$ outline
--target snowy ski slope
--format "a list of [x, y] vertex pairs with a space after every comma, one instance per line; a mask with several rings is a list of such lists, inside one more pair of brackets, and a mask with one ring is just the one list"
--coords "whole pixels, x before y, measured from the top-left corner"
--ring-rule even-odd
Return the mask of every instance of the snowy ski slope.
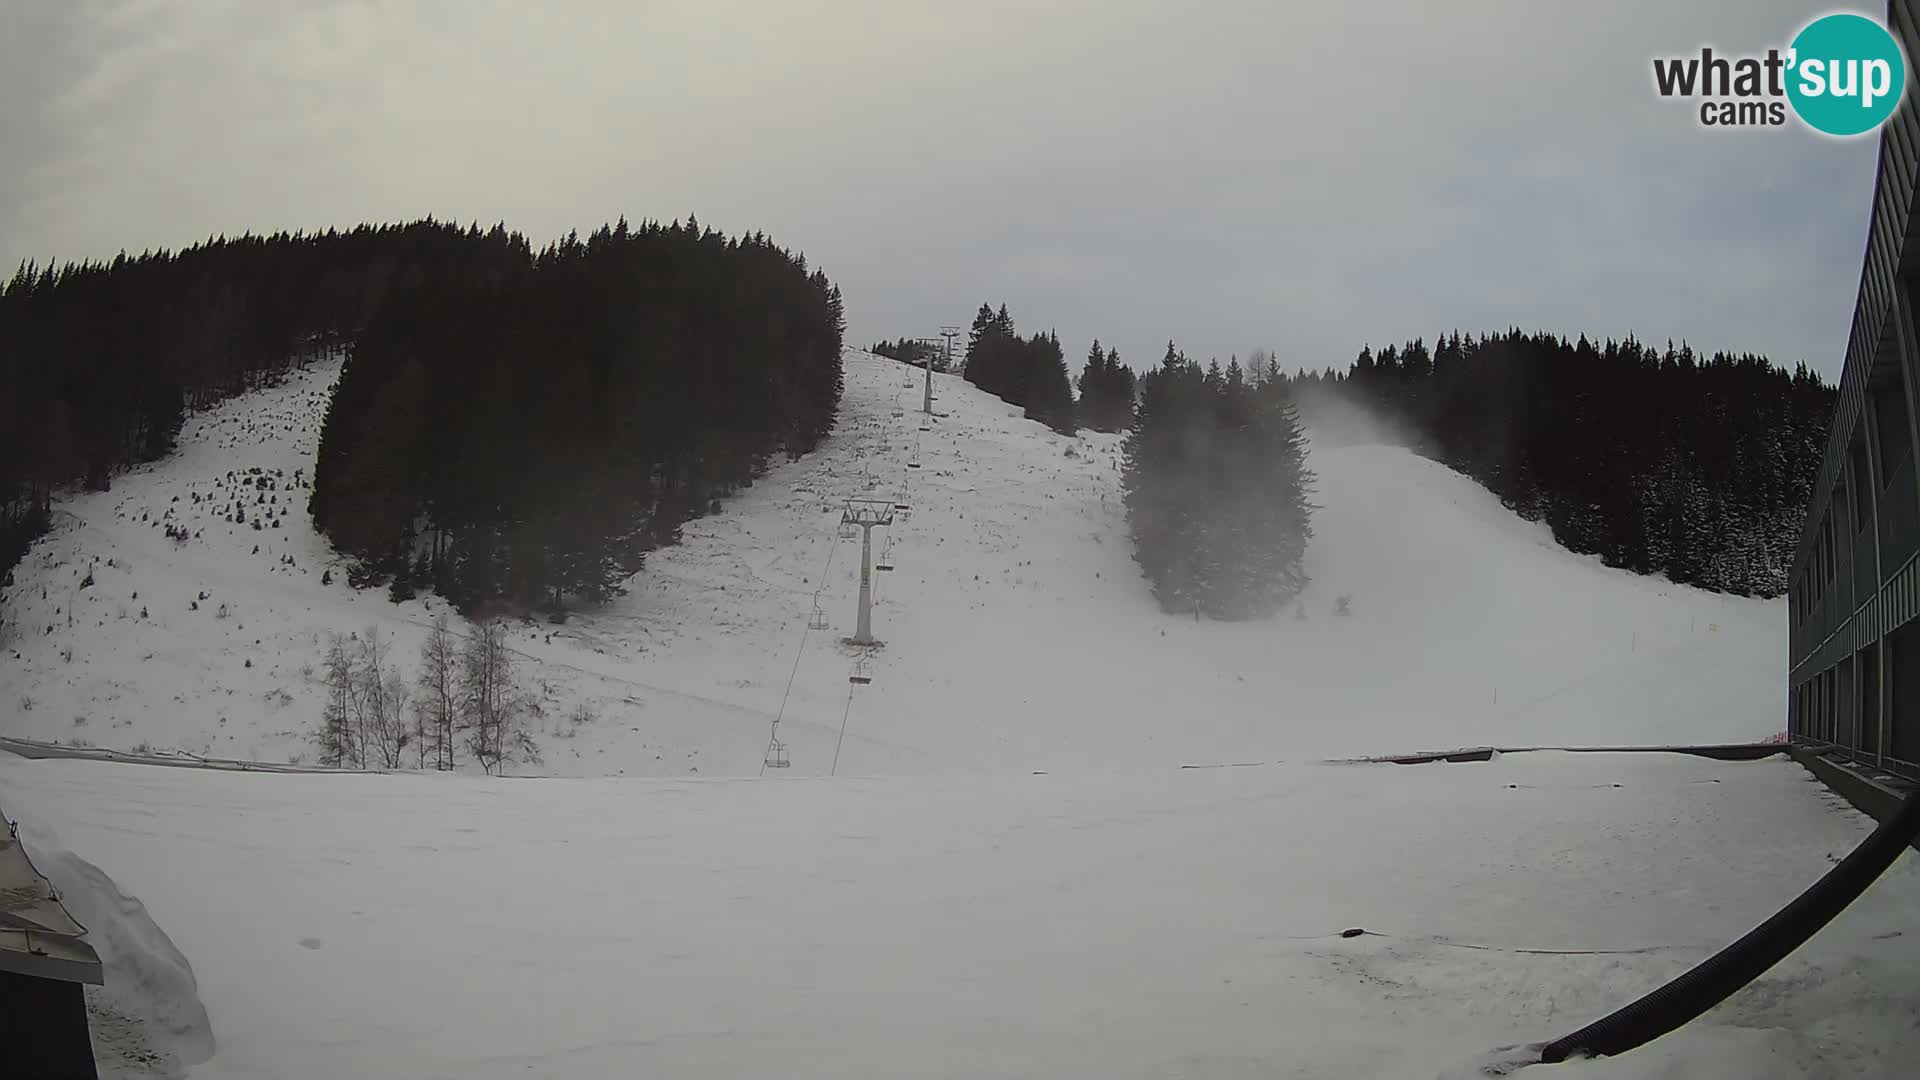
[[[1504, 1046], [1561, 1035], [1670, 977], [1775, 910], [1861, 837], [1869, 824], [1781, 758], [1737, 765], [1669, 755], [1527, 754], [1456, 766], [1329, 765], [1315, 759], [1461, 745], [1715, 742], [1764, 738], [1780, 729], [1784, 606], [1703, 594], [1571, 556], [1468, 480], [1396, 448], [1364, 446], [1314, 452], [1320, 510], [1301, 610], [1238, 626], [1159, 615], [1128, 557], [1113, 436], [1060, 437], [954, 378], [938, 377], [938, 417], [920, 431], [917, 372], [850, 352], [841, 429], [818, 453], [786, 464], [685, 532], [609, 609], [515, 628], [546, 761], [516, 770], [601, 779], [244, 774], [0, 756], [0, 801], [60, 888], [103, 926], [109, 985], [93, 999], [103, 1075], [320, 1078], [342, 1076], [1469, 1077]], [[22, 564], [7, 612], [17, 633], [0, 668], [0, 734], [271, 761], [302, 760], [322, 696], [312, 674], [325, 633], [380, 625], [406, 660], [443, 604], [352, 592], [303, 510], [331, 367], [319, 366], [189, 421], [176, 456], [60, 506], [57, 527]], [[1915, 1055], [1912, 856], [1814, 942], [1704, 1020], [1624, 1059], [1554, 1067], [1569, 1078], [1888, 1076]], [[876, 651], [850, 650], [859, 547], [833, 529], [847, 496], [884, 498], [906, 508], [878, 540]], [[770, 722], [781, 711], [793, 766], [757, 781]]]
[[[1061, 437], [955, 377], [936, 376], [937, 418], [921, 432], [919, 373], [866, 353], [850, 352], [841, 426], [818, 453], [782, 464], [654, 558], [624, 599], [561, 626], [527, 622], [513, 634], [538, 705], [544, 764], [519, 771], [579, 775], [755, 774], [777, 713], [796, 774], [827, 773], [839, 745], [841, 774], [1149, 767], [1173, 763], [1314, 758], [1477, 745], [1681, 743], [1762, 739], [1783, 727], [1784, 604], [1718, 596], [1604, 568], [1560, 548], [1470, 480], [1394, 447], [1366, 446], [1314, 451], [1319, 511], [1301, 610], [1250, 625], [1201, 622], [1158, 614], [1129, 555], [1119, 497], [1118, 436]], [[440, 603], [429, 597], [395, 607], [380, 590], [356, 594], [304, 513], [319, 422], [336, 367], [323, 365], [189, 419], [175, 456], [59, 504], [55, 530], [26, 557], [7, 603], [15, 640], [0, 673], [1, 735], [273, 761], [303, 760], [322, 697], [314, 675], [325, 633], [381, 625], [407, 666]], [[874, 542], [895, 569], [877, 574], [872, 684], [849, 684], [860, 543], [835, 537], [845, 497], [887, 498], [909, 507]], [[806, 629], [816, 596], [831, 629]], [[170, 523], [194, 533], [183, 545], [163, 534]], [[1332, 614], [1339, 595], [1352, 594], [1350, 617]]]

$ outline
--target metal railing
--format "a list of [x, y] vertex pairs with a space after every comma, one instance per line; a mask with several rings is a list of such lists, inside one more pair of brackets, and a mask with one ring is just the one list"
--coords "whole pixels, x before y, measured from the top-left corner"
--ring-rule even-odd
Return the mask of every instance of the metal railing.
[[1920, 763], [1907, 761], [1890, 755], [1863, 750], [1806, 734], [1795, 733], [1792, 737], [1793, 745], [1828, 758], [1839, 758], [1867, 772], [1884, 774], [1884, 778], [1895, 779], [1920, 786]]

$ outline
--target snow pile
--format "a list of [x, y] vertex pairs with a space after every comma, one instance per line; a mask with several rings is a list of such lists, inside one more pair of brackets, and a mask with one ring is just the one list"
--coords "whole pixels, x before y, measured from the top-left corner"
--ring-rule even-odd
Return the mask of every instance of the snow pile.
[[29, 817], [18, 818], [19, 838], [36, 868], [53, 885], [67, 911], [87, 929], [86, 939], [102, 960], [104, 986], [86, 988], [97, 1059], [104, 1077], [174, 1076], [209, 1059], [216, 1049], [207, 1013], [199, 998], [197, 981], [189, 963], [139, 900], [123, 891], [107, 873], [63, 845], [53, 829]]
[[[529, 621], [512, 629], [546, 762], [519, 771], [577, 775], [757, 774], [776, 713], [797, 774], [848, 773], [942, 773], [1309, 759], [1474, 745], [1658, 744], [1763, 739], [1783, 727], [1784, 604], [1712, 595], [1608, 569], [1563, 549], [1472, 481], [1401, 449], [1367, 445], [1315, 446], [1309, 463], [1319, 476], [1310, 586], [1298, 609], [1255, 624], [1213, 624], [1159, 614], [1130, 555], [1119, 489], [1119, 436], [1062, 437], [952, 376], [935, 376], [938, 418], [919, 416], [920, 374], [890, 360], [850, 351], [840, 427], [818, 453], [783, 463], [651, 559], [626, 598], [560, 625]], [[116, 481], [113, 491], [63, 499], [54, 531], [27, 556], [6, 599], [18, 656], [0, 668], [1, 735], [256, 760], [310, 760], [323, 693], [317, 676], [326, 635], [380, 625], [409, 669], [439, 600], [391, 604], [382, 590], [355, 593], [304, 513], [319, 423], [336, 368], [322, 364], [188, 420], [177, 455]], [[874, 628], [884, 645], [865, 657], [872, 684], [850, 684], [860, 542], [835, 536], [847, 497], [886, 499], [901, 507], [891, 528], [877, 529]], [[807, 629], [816, 602], [830, 628]]]
[[[1772, 914], [1868, 832], [1869, 824], [1784, 759], [1729, 764], [1673, 755], [1544, 754], [1453, 766], [1296, 766], [1069, 776], [961, 776], [842, 780], [495, 781], [476, 777], [246, 774], [0, 757], [0, 784], [143, 897], [194, 962], [222, 1044], [200, 1077], [813, 1076], [1252, 1076], [1435, 1077], [1503, 1048], [1559, 1037], [1665, 981]], [[1610, 1078], [1901, 1074], [1917, 1052], [1920, 861], [1910, 855], [1812, 942], [1702, 1021], [1640, 1052], [1552, 1073]]]

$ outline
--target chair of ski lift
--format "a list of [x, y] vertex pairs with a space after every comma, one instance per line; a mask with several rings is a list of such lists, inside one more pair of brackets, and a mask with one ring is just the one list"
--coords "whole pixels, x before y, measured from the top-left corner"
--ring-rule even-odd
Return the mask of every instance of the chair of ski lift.
[[867, 685], [873, 681], [865, 658], [860, 658], [855, 660], [849, 679], [850, 683], [860, 685]]
[[769, 746], [764, 764], [769, 768], [790, 768], [787, 745], [775, 739]]
[[816, 600], [812, 607], [807, 624], [809, 630], [823, 630], [828, 629], [829, 623], [824, 611]]
[[859, 532], [857, 525], [851, 520], [843, 518], [838, 527], [837, 534], [840, 539], [850, 539], [856, 537]]

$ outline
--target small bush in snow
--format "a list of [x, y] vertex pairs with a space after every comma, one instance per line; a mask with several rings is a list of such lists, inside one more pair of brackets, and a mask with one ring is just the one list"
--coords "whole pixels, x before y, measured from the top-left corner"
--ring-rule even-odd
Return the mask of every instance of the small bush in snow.
[[1351, 614], [1350, 606], [1352, 594], [1341, 594], [1336, 600], [1335, 611], [1336, 615], [1346, 616]]

